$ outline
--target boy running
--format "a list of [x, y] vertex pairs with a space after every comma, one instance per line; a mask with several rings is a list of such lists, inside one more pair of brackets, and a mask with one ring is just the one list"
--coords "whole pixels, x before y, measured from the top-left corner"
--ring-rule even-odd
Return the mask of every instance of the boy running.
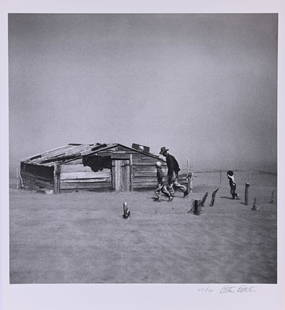
[[168, 197], [169, 201], [171, 201], [173, 200], [173, 196], [171, 195], [167, 189], [166, 185], [164, 183], [164, 175], [162, 170], [162, 166], [161, 162], [157, 161], [155, 165], [157, 170], [157, 183], [158, 181], [157, 187], [155, 191], [155, 195], [154, 200], [157, 200], [157, 202], [160, 198], [160, 194], [161, 192], [166, 196]]

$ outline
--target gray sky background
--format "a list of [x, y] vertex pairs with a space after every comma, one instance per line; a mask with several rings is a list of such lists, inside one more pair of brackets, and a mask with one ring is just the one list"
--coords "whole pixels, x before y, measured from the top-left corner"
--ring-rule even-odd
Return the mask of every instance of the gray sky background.
[[9, 14], [9, 109], [10, 131], [10, 159], [12, 168], [23, 158], [72, 142], [76, 143], [117, 142], [130, 146], [134, 142], [150, 146], [152, 152], [158, 153], [162, 145], [168, 147], [184, 168], [187, 158], [194, 169], [209, 168], [257, 168], [276, 169], [277, 138], [277, 14], [183, 14], [119, 15], [115, 14], [87, 15]]

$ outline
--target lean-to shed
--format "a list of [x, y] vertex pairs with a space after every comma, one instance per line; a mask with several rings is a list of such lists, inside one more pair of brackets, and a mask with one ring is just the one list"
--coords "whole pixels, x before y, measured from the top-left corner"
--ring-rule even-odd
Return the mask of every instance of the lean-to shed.
[[155, 162], [161, 161], [165, 168], [165, 162], [156, 155], [150, 153], [149, 148], [135, 144], [131, 148], [118, 143], [110, 144], [98, 144], [69, 144], [29, 158], [21, 162], [20, 173], [19, 177], [20, 179], [21, 188], [36, 190], [49, 190], [55, 193], [70, 191], [87, 190], [100, 191], [105, 190], [128, 191], [143, 189], [153, 189], [156, 185], [156, 173]]

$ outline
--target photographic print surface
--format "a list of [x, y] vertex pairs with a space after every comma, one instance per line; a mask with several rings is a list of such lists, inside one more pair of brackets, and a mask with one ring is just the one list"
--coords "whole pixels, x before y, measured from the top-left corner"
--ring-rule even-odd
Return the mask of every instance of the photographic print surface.
[[10, 158], [10, 283], [277, 283], [277, 54], [278, 14], [9, 14], [8, 24], [9, 54], [9, 128]]

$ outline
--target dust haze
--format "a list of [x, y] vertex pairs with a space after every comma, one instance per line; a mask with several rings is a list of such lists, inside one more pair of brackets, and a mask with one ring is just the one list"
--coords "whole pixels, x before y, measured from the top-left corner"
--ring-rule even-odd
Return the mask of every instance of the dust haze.
[[133, 142], [150, 146], [152, 152], [158, 154], [161, 146], [167, 146], [184, 168], [188, 159], [193, 169], [210, 168], [256, 168], [276, 170], [277, 154], [277, 14], [9, 14], [9, 107], [10, 129], [10, 166], [12, 170], [23, 158], [69, 143], [117, 142], [130, 146]]

